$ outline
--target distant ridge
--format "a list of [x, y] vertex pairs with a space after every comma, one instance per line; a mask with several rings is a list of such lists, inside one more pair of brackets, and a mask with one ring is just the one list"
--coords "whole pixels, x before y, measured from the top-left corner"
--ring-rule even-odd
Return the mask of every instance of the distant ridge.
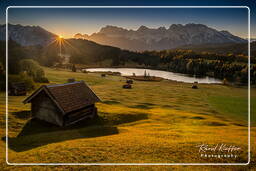
[[[134, 51], [155, 50], [173, 49], [185, 46], [195, 46], [207, 44], [221, 45], [222, 44], [233, 44], [246, 43], [246, 40], [234, 35], [227, 31], [218, 31], [214, 29], [210, 28], [205, 25], [201, 24], [195, 24], [190, 24], [183, 25], [179, 24], [172, 24], [169, 28], [161, 27], [153, 29], [145, 26], [141, 26], [136, 30], [130, 30], [115, 26], [108, 25], [100, 29], [100, 31], [91, 35], [81, 34], [77, 33], [74, 37], [77, 39], [86, 39], [100, 44], [118, 47], [122, 49], [126, 49]], [[57, 35], [48, 31], [43, 28], [39, 26], [26, 26], [9, 24], [9, 38], [15, 41], [23, 46], [29, 46], [40, 45], [44, 46], [55, 39], [56, 39]], [[5, 25], [0, 25], [0, 40], [5, 40]]]
[[[11, 39], [24, 46], [39, 45], [43, 45], [43, 46], [47, 44], [53, 40], [58, 36], [46, 30], [39, 26], [23, 26], [19, 24], [16, 25], [10, 24], [8, 26], [9, 39]], [[0, 40], [5, 40], [6, 38], [6, 25], [4, 24], [5, 25], [0, 25]]]
[[73, 36], [74, 38], [81, 39], [87, 39], [102, 44], [119, 47], [119, 48], [131, 50], [135, 51], [152, 50], [158, 50], [171, 49], [186, 45], [212, 44], [233, 43], [245, 43], [246, 40], [234, 35], [227, 31], [218, 31], [214, 29], [202, 24], [197, 24], [191, 23], [186, 25], [178, 24], [172, 24], [169, 28], [161, 27], [153, 29], [142, 25], [136, 30], [130, 30], [120, 27], [108, 25], [100, 29], [100, 31], [91, 35], [83, 34], [79, 33]]

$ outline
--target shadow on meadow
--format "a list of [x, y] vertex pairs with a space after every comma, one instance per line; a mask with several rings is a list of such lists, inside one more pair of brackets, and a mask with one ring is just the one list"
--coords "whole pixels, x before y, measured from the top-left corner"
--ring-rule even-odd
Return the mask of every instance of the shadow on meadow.
[[23, 119], [27, 119], [31, 118], [32, 114], [31, 115], [31, 111], [23, 110], [25, 111], [13, 112], [12, 111], [12, 115], [16, 117], [15, 118]]
[[145, 109], [151, 109], [156, 106], [155, 104], [151, 103], [140, 103], [136, 105], [128, 106], [128, 107], [132, 108]]
[[[147, 114], [142, 113], [128, 114], [119, 114], [99, 113], [99, 116], [92, 119], [88, 119], [69, 126], [63, 127], [56, 126], [47, 122], [39, 120], [35, 118], [30, 119], [29, 118], [31, 116], [30, 111], [22, 111], [13, 113], [14, 116], [21, 119], [29, 119], [24, 126], [17, 136], [8, 138], [9, 148], [17, 152], [25, 151], [52, 143], [56, 143], [68, 140], [84, 138], [91, 138], [105, 136], [113, 135], [119, 133], [117, 125], [127, 123], [133, 122], [144, 119], [148, 119]], [[4, 136], [1, 140], [5, 140]]]
[[120, 102], [115, 100], [106, 100], [101, 103], [108, 104], [120, 104]]

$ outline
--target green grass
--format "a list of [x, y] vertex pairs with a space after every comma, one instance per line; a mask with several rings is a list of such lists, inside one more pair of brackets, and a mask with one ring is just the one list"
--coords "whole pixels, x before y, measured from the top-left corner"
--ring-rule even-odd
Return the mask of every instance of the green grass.
[[[209, 99], [210, 103], [216, 108], [218, 112], [227, 114], [228, 115], [233, 118], [248, 120], [248, 98], [241, 97], [223, 96], [210, 96]], [[252, 101], [252, 105], [255, 105], [255, 98], [253, 98]], [[255, 118], [253, 118], [252, 122], [255, 122]]]
[[[102, 103], [97, 103], [99, 117], [92, 120], [83, 121], [78, 124], [62, 128], [43, 122], [30, 119], [30, 105], [23, 105], [24, 96], [16, 97], [9, 97], [9, 162], [114, 162], [137, 162], [141, 163], [152, 162], [247, 162], [247, 89], [243, 88], [218, 85], [199, 84], [199, 89], [191, 89], [191, 84], [181, 83], [171, 81], [151, 82], [134, 81], [133, 89], [121, 89], [126, 79], [118, 76], [109, 76], [102, 78], [98, 73], [76, 73], [68, 71], [45, 68], [47, 78], [53, 83], [65, 83], [68, 78], [74, 78], [78, 80], [84, 80], [96, 93], [102, 99]], [[211, 144], [224, 143], [241, 147], [242, 151], [237, 159], [206, 159], [199, 156], [198, 150], [195, 146], [202, 143]], [[4, 103], [5, 97], [3, 92], [0, 96], [0, 116], [1, 128], [4, 123]], [[255, 105], [256, 97], [256, 89], [252, 89], [252, 105]], [[79, 169], [101, 169], [101, 167], [86, 167], [80, 166]], [[253, 126], [255, 126], [255, 113], [252, 109]], [[255, 146], [253, 142], [251, 155], [255, 155]], [[1, 166], [7, 169], [14, 169], [7, 166], [1, 161]], [[256, 129], [252, 126], [252, 136], [256, 134]], [[1, 139], [0, 146], [4, 148], [4, 138]], [[63, 166], [55, 169], [70, 169], [72, 168]], [[169, 167], [156, 167], [158, 171]], [[127, 170], [138, 167], [128, 167], [121, 167]], [[224, 171], [232, 168], [221, 166]], [[183, 171], [187, 169], [197, 167], [183, 167]], [[0, 131], [3, 138], [5, 131]], [[0, 151], [0, 155], [4, 155], [4, 151]], [[45, 169], [41, 167], [33, 167], [37, 169]], [[209, 167], [204, 167], [204, 170], [209, 170]], [[111, 166], [111, 170], [116, 168]], [[239, 169], [243, 169], [242, 165]]]

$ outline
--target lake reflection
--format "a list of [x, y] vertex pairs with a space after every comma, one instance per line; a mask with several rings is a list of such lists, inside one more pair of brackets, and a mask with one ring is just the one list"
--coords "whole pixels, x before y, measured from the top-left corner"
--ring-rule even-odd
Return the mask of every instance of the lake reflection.
[[95, 72], [105, 72], [109, 71], [114, 72], [120, 72], [122, 76], [130, 76], [134, 73], [138, 76], [144, 75], [145, 72], [151, 76], [161, 77], [162, 78], [171, 80], [176, 81], [188, 83], [193, 83], [196, 81], [199, 83], [205, 83], [210, 84], [217, 83], [221, 83], [222, 81], [218, 79], [206, 76], [206, 77], [199, 78], [197, 77], [192, 77], [186, 74], [183, 74], [166, 71], [157, 70], [147, 69], [129, 68], [89, 68], [91, 69], [86, 69], [86, 71]]

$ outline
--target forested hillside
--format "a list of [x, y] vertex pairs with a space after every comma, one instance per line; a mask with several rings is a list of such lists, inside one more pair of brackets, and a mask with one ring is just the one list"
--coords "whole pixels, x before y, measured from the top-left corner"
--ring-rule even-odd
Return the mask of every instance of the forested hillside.
[[[248, 43], [240, 43], [236, 44], [232, 43], [233, 44], [228, 43], [230, 44], [211, 44], [197, 45], [191, 46], [193, 45], [187, 46], [183, 46], [177, 49], [190, 49], [197, 52], [209, 52], [221, 54], [226, 54], [230, 53], [237, 54], [241, 54], [248, 55]], [[254, 57], [256, 56], [256, 41], [252, 42], [251, 43], [251, 56]]]
[[[208, 53], [206, 48], [204, 52], [199, 51], [185, 50], [176, 49], [176, 50], [149, 51], [139, 52], [134, 52], [114, 47], [101, 45], [91, 41], [79, 39], [70, 39], [64, 40], [63, 38], [61, 55], [68, 55], [70, 64], [82, 64], [88, 67], [93, 67], [97, 64], [102, 67], [125, 67], [127, 63], [132, 63], [136, 67], [150, 68], [170, 71], [200, 76], [210, 76], [231, 81], [242, 83], [247, 83], [248, 67], [247, 68], [248, 60], [247, 54], [242, 53], [235, 53], [231, 50], [225, 54], [209, 52]], [[24, 47], [11, 40], [9, 43], [9, 74], [18, 74], [20, 71], [19, 64], [22, 59], [32, 59], [36, 61], [41, 65], [46, 66], [53, 66], [57, 64], [62, 65], [63, 63], [63, 56], [61, 56], [59, 46], [57, 42], [47, 46], [30, 46]], [[255, 58], [252, 53], [251, 60], [252, 63], [251, 68], [251, 79], [253, 84], [255, 84], [256, 72]], [[5, 49], [4, 42], [1, 42], [1, 60], [2, 66], [5, 62], [5, 54], [4, 56]], [[106, 61], [110, 62], [108, 66]]]

